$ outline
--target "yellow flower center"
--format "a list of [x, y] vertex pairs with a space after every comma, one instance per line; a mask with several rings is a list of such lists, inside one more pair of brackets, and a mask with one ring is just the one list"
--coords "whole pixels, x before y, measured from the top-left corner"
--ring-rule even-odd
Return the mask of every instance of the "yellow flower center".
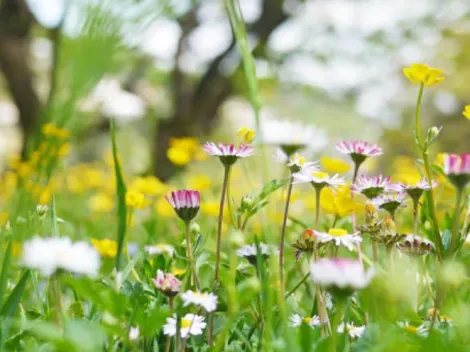
[[324, 179], [328, 177], [328, 174], [324, 172], [312, 172], [312, 176], [313, 176], [320, 179]]
[[305, 324], [310, 324], [312, 320], [312, 318], [310, 317], [305, 317], [304, 319], [303, 317], [303, 322], [307, 323]]
[[346, 230], [338, 228], [331, 228], [328, 233], [332, 236], [339, 237], [347, 235], [349, 233]]
[[305, 157], [301, 156], [301, 155], [296, 153], [295, 155], [294, 153], [293, 159], [294, 163], [295, 163], [301, 166], [305, 164], [306, 160]]
[[205, 293], [195, 292], [194, 295], [198, 297], [204, 297], [207, 295]]
[[418, 328], [416, 326], [408, 325], [409, 326], [405, 326], [404, 329], [405, 331], [415, 334], [417, 334]]
[[187, 319], [182, 319], [181, 322], [181, 328], [189, 328], [191, 326], [192, 322], [191, 320]]
[[256, 132], [253, 130], [247, 127], [243, 127], [239, 129], [237, 133], [238, 136], [243, 138], [244, 143], [250, 144], [248, 143], [250, 143], [254, 140], [256, 136]]

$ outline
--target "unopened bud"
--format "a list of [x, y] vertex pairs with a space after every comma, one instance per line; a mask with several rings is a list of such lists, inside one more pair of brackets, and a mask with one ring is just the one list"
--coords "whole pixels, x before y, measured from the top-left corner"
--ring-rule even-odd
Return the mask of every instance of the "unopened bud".
[[431, 145], [436, 139], [438, 136], [442, 128], [442, 126], [435, 126], [428, 129], [426, 141], [427, 146]]
[[254, 197], [251, 195], [244, 195], [241, 200], [241, 207], [244, 209], [250, 209], [254, 204]]
[[238, 248], [242, 247], [245, 243], [245, 239], [243, 233], [240, 231], [233, 231], [230, 236], [230, 245], [233, 247], [238, 249]]
[[378, 219], [378, 215], [377, 210], [374, 204], [370, 203], [367, 203], [365, 206], [365, 216], [366, 224], [369, 225], [374, 225], [377, 223]]
[[193, 221], [193, 222], [190, 223], [190, 230], [191, 234], [196, 235], [200, 233], [201, 231], [200, 227], [198, 223]]

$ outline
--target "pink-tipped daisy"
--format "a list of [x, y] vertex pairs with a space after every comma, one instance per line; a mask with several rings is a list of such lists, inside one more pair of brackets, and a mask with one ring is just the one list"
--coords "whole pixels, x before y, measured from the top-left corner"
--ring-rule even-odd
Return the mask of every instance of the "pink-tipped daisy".
[[461, 155], [453, 154], [444, 154], [444, 172], [452, 183], [458, 188], [463, 188], [469, 183], [470, 179], [470, 153], [459, 154]]
[[295, 153], [289, 156], [281, 149], [279, 147], [274, 155], [275, 160], [281, 163], [287, 164], [290, 169], [292, 173], [299, 172], [302, 167], [309, 167], [311, 171], [317, 170], [318, 162], [307, 162], [305, 158], [299, 154]]
[[181, 281], [173, 275], [169, 273], [165, 273], [161, 270], [157, 270], [157, 274], [156, 278], [152, 279], [154, 286], [165, 295], [171, 297], [175, 296], [180, 292], [181, 286]]
[[375, 144], [371, 144], [365, 141], [342, 141], [336, 145], [336, 149], [341, 152], [345, 154], [349, 154], [351, 158], [356, 165], [357, 168], [367, 157], [379, 156], [383, 154], [382, 150], [379, 146]]
[[204, 146], [204, 150], [210, 155], [219, 157], [219, 158], [224, 165], [229, 166], [234, 164], [238, 158], [245, 158], [253, 155], [254, 151], [253, 147], [243, 144], [237, 148], [232, 144], [226, 144], [220, 143], [216, 144], [212, 142], [207, 142]]
[[390, 177], [385, 177], [381, 175], [369, 177], [365, 175], [361, 175], [351, 187], [351, 189], [353, 192], [365, 195], [369, 199], [375, 198], [384, 192], [397, 191], [401, 190], [400, 184], [394, 184], [390, 182]]
[[423, 178], [416, 183], [414, 184], [401, 184], [401, 188], [415, 201], [417, 202], [425, 191], [429, 190], [433, 188], [437, 187], [438, 183], [436, 181], [432, 181], [430, 185], [429, 181], [425, 178]]
[[389, 193], [385, 193], [371, 200], [372, 204], [381, 209], [388, 211], [393, 217], [396, 210], [402, 205], [405, 200], [406, 194], [405, 192], [391, 192]]
[[177, 214], [183, 221], [187, 222], [192, 220], [197, 214], [199, 210], [200, 206], [200, 192], [193, 190], [177, 190], [164, 197], [170, 204], [174, 209]]
[[397, 248], [401, 251], [411, 256], [421, 256], [430, 253], [434, 247], [433, 243], [426, 239], [419, 236], [411, 235], [407, 235], [402, 242], [396, 244]]
[[324, 172], [319, 172], [314, 164], [313, 166], [306, 166], [302, 167], [300, 171], [293, 174], [293, 184], [302, 183], [311, 183], [315, 188], [320, 189], [324, 187], [335, 188], [345, 184], [345, 180], [337, 174], [331, 176]]

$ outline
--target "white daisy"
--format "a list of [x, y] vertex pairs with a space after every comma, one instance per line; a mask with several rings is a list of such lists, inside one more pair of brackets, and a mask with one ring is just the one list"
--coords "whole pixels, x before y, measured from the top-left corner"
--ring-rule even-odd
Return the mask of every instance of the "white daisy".
[[[204, 327], [206, 327], [205, 318], [202, 316], [191, 314], [187, 314], [181, 319], [180, 326], [180, 334], [182, 338], [186, 338], [190, 335], [202, 335]], [[175, 336], [177, 331], [177, 320], [176, 315], [172, 315], [174, 316], [166, 319], [166, 323], [163, 327], [163, 331], [165, 335], [170, 336]]]
[[303, 167], [309, 167], [312, 172], [317, 169], [318, 161], [314, 162], [307, 162], [305, 158], [301, 155], [295, 152], [292, 156], [288, 156], [282, 149], [278, 148], [274, 156], [275, 160], [280, 163], [287, 164], [290, 169], [294, 172], [298, 172]]
[[321, 188], [326, 186], [331, 188], [335, 188], [345, 184], [345, 180], [337, 174], [331, 176], [324, 172], [319, 172], [314, 164], [313, 166], [306, 166], [302, 167], [300, 171], [293, 174], [294, 179], [293, 184], [304, 183], [312, 183], [315, 187], [319, 187]]
[[338, 228], [331, 228], [328, 233], [322, 232], [316, 232], [321, 243], [333, 242], [335, 246], [343, 246], [347, 248], [351, 251], [353, 250], [355, 245], [362, 243], [362, 238], [359, 234], [359, 232], [354, 232], [356, 233], [349, 234], [346, 230]]
[[294, 314], [290, 316], [289, 321], [289, 326], [295, 327], [299, 327], [303, 322], [313, 328], [320, 325], [320, 321], [319, 317], [315, 315], [312, 317], [302, 317], [298, 314]]
[[218, 297], [215, 294], [211, 293], [195, 292], [188, 290], [181, 295], [185, 307], [194, 304], [203, 307], [207, 312], [211, 312], [216, 310]]
[[133, 341], [138, 339], [140, 335], [140, 330], [138, 326], [137, 327], [133, 327], [131, 326], [129, 330], [129, 340]]
[[69, 237], [45, 238], [34, 237], [34, 238], [24, 243], [22, 261], [24, 266], [37, 269], [45, 276], [50, 276], [60, 269], [77, 274], [86, 275], [92, 277], [97, 277], [100, 267], [100, 258], [99, 254], [90, 244], [83, 242], [78, 242], [72, 243]]
[[[246, 245], [240, 248], [235, 252], [237, 256], [242, 257], [248, 260], [252, 265], [256, 265], [257, 252], [258, 252], [256, 244], [252, 244], [250, 245]], [[259, 243], [260, 254], [265, 260], [268, 256], [277, 254], [280, 251], [264, 243]]]
[[418, 326], [410, 325], [408, 321], [406, 320], [402, 322], [397, 322], [397, 325], [405, 331], [410, 333], [415, 334], [421, 337], [427, 337], [428, 333], [429, 333], [428, 328], [427, 328], [423, 325]]
[[339, 333], [344, 333], [345, 331], [345, 327], [346, 325], [346, 330], [350, 338], [356, 338], [361, 337], [364, 332], [366, 327], [364, 326], [357, 327], [352, 323], [346, 323], [346, 324], [343, 322], [338, 326], [337, 331]]
[[175, 251], [175, 249], [173, 246], [165, 244], [155, 244], [157, 245], [144, 246], [144, 251], [148, 253], [150, 255], [158, 255], [167, 254], [171, 256], [173, 256]]

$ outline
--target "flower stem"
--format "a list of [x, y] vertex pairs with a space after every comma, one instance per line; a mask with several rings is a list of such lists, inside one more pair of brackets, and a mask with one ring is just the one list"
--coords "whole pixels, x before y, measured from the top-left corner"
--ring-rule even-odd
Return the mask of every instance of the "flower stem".
[[192, 271], [193, 279], [197, 290], [200, 291], [200, 286], [197, 274], [196, 263], [195, 263], [191, 244], [190, 229], [190, 221], [185, 221], [185, 234], [186, 244], [187, 254], [189, 262], [190, 271]]
[[319, 222], [320, 212], [320, 199], [321, 191], [323, 187], [318, 186], [314, 186], [315, 190], [315, 225], [317, 226]]
[[293, 177], [291, 176], [288, 188], [287, 196], [284, 214], [281, 232], [280, 240], [279, 263], [280, 280], [281, 292], [284, 296], [284, 272], [283, 270], [284, 266], [283, 264], [284, 260], [284, 248], [285, 236], [286, 226], [289, 208], [292, 191], [293, 186], [292, 181], [293, 183]]
[[[324, 328], [325, 324], [326, 324], [329, 335], [331, 336], [332, 332], [330, 323], [327, 310], [326, 311], [326, 306], [323, 299], [321, 288], [319, 283], [315, 283], [316, 292], [315, 294], [317, 302], [318, 314], [320, 319], [321, 329], [321, 335], [324, 336]], [[315, 243], [314, 248], [314, 261], [316, 262], [317, 261], [319, 257], [318, 250], [318, 245], [319, 244]]]
[[459, 187], [456, 191], [456, 200], [455, 205], [453, 222], [451, 234], [451, 240], [449, 248], [449, 255], [452, 255], [456, 249], [457, 244], [458, 246], [459, 236], [459, 223], [461, 210], [462, 206], [463, 193], [463, 188]]
[[[340, 298], [337, 303], [336, 309], [336, 313], [333, 324], [332, 329], [332, 339], [330, 342], [330, 352], [334, 352], [339, 350], [338, 341], [339, 343], [338, 338], [340, 333], [337, 331], [342, 319], [345, 314], [346, 311], [348, 298]], [[346, 322], [344, 322], [344, 329], [343, 334], [347, 334], [348, 332], [347, 331]]]
[[[174, 309], [174, 297], [169, 297], [169, 303], [170, 317], [173, 313]], [[170, 351], [171, 341], [171, 336], [168, 335], [166, 341], [165, 348], [165, 352], [169, 352]]]
[[433, 228], [434, 238], [436, 245], [437, 258], [441, 261], [443, 253], [443, 245], [442, 240], [440, 235], [439, 226], [436, 214], [434, 200], [432, 185], [432, 177], [427, 148], [422, 138], [421, 131], [420, 120], [422, 100], [424, 89], [424, 83], [421, 83], [419, 91], [415, 115], [415, 128], [416, 140], [419, 148], [422, 154], [425, 170], [426, 177], [431, 188], [426, 194], [429, 206], [429, 211], [431, 215], [431, 219], [433, 224]]
[[372, 241], [373, 256], [373, 260], [376, 265], [378, 262], [378, 247], [376, 242], [374, 241]]
[[[217, 235], [216, 253], [215, 274], [215, 282], [216, 288], [218, 288], [219, 282], [219, 271], [220, 261], [221, 241], [223, 218], [225, 198], [227, 187], [229, 182], [230, 170], [231, 166], [226, 165], [224, 171], [224, 177], [221, 196], [219, 208], [218, 224]], [[213, 344], [214, 314], [214, 312], [211, 312], [209, 319], [208, 342], [210, 346]]]
[[413, 233], [416, 237], [418, 234], [418, 216], [419, 204], [419, 200], [415, 199], [413, 199]]
[[50, 280], [50, 284], [51, 292], [55, 305], [56, 305], [55, 310], [55, 317], [56, 323], [58, 327], [62, 327], [64, 322], [64, 317], [62, 309], [62, 300], [60, 292], [60, 286], [59, 281], [57, 276], [58, 274], [56, 273], [51, 276]]
[[294, 293], [309, 277], [310, 275], [310, 273], [307, 273], [295, 287], [285, 295], [285, 299], [286, 299]]

